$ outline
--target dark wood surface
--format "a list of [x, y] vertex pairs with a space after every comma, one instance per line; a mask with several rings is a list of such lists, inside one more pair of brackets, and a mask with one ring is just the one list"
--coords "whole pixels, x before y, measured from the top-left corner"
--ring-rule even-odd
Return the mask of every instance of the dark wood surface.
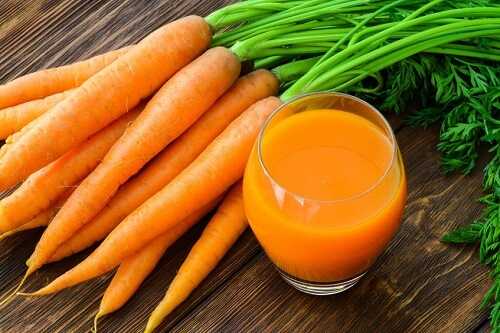
[[[217, 268], [183, 305], [170, 315], [161, 327], [163, 331], [188, 332], [463, 332], [488, 332], [487, 313], [479, 308], [481, 298], [489, 284], [488, 272], [479, 264], [474, 247], [450, 247], [438, 242], [444, 233], [477, 217], [482, 209], [476, 200], [481, 194], [481, 168], [469, 176], [454, 175], [445, 178], [439, 170], [439, 156], [435, 151], [438, 129], [425, 130], [408, 128], [391, 115], [406, 165], [410, 192], [402, 227], [390, 246], [355, 288], [341, 295], [328, 297], [313, 297], [295, 291], [281, 280], [249, 231], [245, 233]], [[37, 69], [63, 64], [135, 42], [162, 24], [187, 14], [204, 15], [230, 1], [110, 0], [34, 0], [28, 1], [0, 0], [0, 83]], [[33, 299], [17, 298], [10, 304], [0, 308], [0, 332], [88, 332], [101, 297], [111, 275], [103, 277], [52, 296]], [[171, 248], [134, 298], [122, 309], [100, 322], [99, 332], [136, 332], [142, 330], [149, 314], [161, 298], [170, 280], [203, 227], [200, 225], [188, 233]], [[0, 299], [13, 290], [25, 269], [24, 264], [42, 231], [31, 231], [0, 242]], [[91, 250], [42, 269], [27, 281], [25, 290], [35, 290], [74, 265], [87, 255]]]

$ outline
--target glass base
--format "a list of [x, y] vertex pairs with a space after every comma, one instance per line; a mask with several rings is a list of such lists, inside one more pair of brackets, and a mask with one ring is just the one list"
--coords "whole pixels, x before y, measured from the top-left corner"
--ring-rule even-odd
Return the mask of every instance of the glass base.
[[320, 296], [337, 294], [346, 291], [352, 287], [364, 276], [366, 272], [364, 272], [350, 279], [336, 282], [329, 283], [317, 282], [311, 282], [307, 281], [294, 277], [283, 271], [278, 268], [278, 271], [282, 277], [288, 284], [292, 286], [296, 289], [307, 294], [316, 295]]

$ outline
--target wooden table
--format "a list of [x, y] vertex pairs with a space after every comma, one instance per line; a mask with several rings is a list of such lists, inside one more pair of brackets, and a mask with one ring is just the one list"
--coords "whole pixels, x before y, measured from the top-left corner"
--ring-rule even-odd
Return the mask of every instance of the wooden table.
[[[165, 331], [194, 332], [480, 332], [488, 330], [487, 313], [479, 307], [482, 296], [489, 286], [488, 272], [479, 264], [475, 247], [449, 247], [438, 241], [446, 232], [467, 223], [480, 214], [481, 206], [475, 201], [481, 194], [481, 167], [469, 176], [444, 176], [439, 170], [439, 155], [435, 150], [438, 128], [424, 130], [405, 127], [397, 117], [390, 117], [406, 162], [410, 192], [403, 224], [398, 234], [376, 264], [354, 289], [340, 295], [328, 297], [313, 297], [297, 292], [282, 281], [258, 245], [250, 231], [246, 232], [217, 268], [183, 305], [170, 315], [161, 327]], [[34, 0], [28, 1], [0, 0], [0, 83], [38, 69], [67, 63], [136, 42], [162, 24], [187, 14], [204, 15], [230, 1], [160, 0]], [[34, 299], [18, 298], [0, 310], [0, 332], [88, 332], [103, 291], [110, 279], [108, 275], [52, 296]], [[134, 332], [143, 330], [149, 314], [162, 297], [166, 287], [201, 230], [202, 225], [189, 232], [171, 248], [134, 298], [122, 309], [100, 322], [99, 332]], [[0, 294], [2, 298], [14, 289], [25, 269], [24, 262], [32, 251], [41, 231], [31, 231], [0, 242]], [[24, 290], [35, 290], [82, 260], [90, 251], [48, 266], [29, 279]]]

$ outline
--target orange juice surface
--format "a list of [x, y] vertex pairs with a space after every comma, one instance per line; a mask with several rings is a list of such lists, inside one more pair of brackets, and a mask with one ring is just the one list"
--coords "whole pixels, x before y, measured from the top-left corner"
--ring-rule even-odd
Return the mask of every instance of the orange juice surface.
[[314, 110], [294, 114], [268, 127], [265, 132], [261, 144], [261, 164], [256, 145], [247, 165], [244, 181], [244, 192], [245, 208], [251, 227], [268, 255], [280, 269], [295, 277], [314, 282], [336, 282], [354, 277], [366, 271], [388, 243], [398, 228], [406, 196], [406, 185], [402, 163], [389, 138], [383, 130], [368, 120], [353, 113], [335, 110]]

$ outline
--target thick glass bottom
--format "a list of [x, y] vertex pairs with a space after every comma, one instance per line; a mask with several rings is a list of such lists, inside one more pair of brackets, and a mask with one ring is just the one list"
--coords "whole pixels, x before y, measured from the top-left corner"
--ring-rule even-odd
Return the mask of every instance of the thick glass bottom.
[[329, 295], [337, 294], [346, 291], [352, 287], [364, 276], [366, 272], [364, 272], [354, 277], [347, 280], [339, 281], [330, 283], [314, 282], [306, 281], [292, 276], [278, 268], [277, 268], [279, 273], [285, 281], [296, 289], [307, 294], [322, 296]]

